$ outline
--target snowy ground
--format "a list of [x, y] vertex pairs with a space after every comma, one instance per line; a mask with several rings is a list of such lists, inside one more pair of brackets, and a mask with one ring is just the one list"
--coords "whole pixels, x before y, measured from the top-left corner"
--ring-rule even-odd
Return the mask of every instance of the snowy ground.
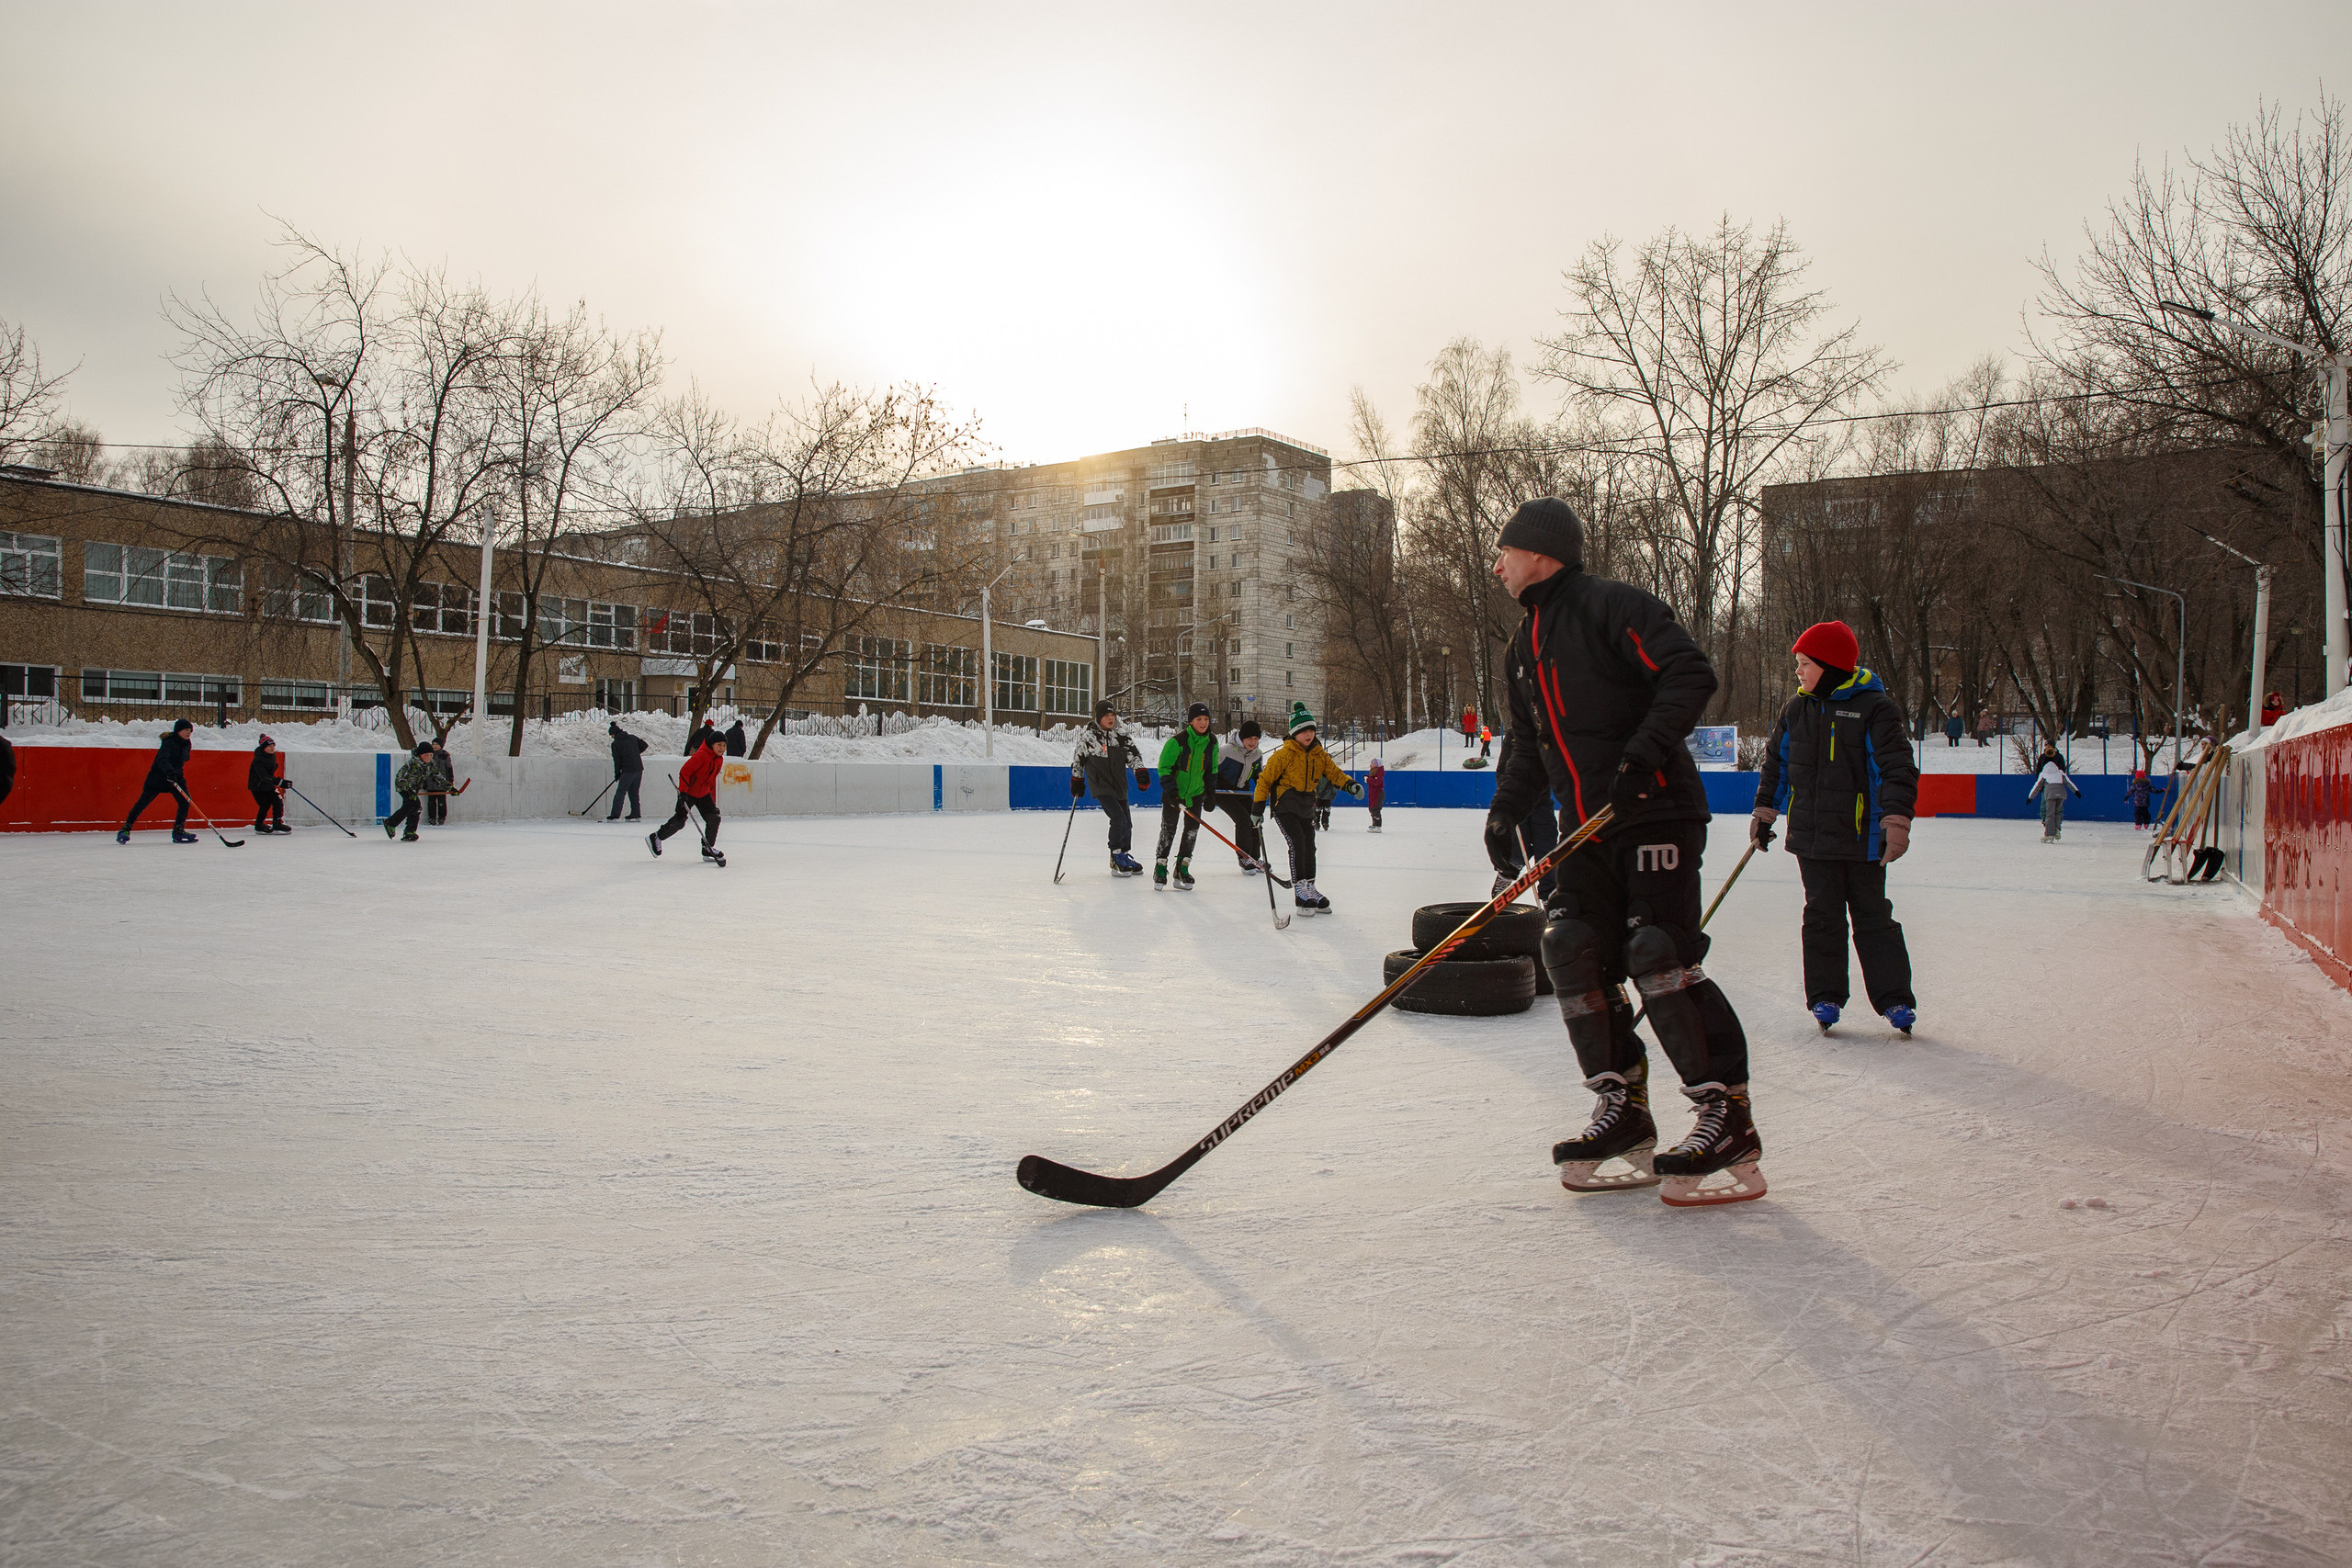
[[[447, 828], [412, 847], [314, 830], [236, 850], [41, 834], [1, 842], [14, 913], [0, 1054], [0, 1562], [182, 1565], [830, 1563], [2340, 1564], [2352, 1560], [2351, 1003], [2225, 891], [2143, 886], [2128, 829], [2074, 825], [2054, 849], [2022, 821], [1926, 821], [1896, 879], [1925, 1004], [1915, 1041], [1864, 1022], [1821, 1039], [1799, 1009], [1793, 865], [1759, 856], [1719, 915], [1714, 971], [1749, 1021], [1770, 1197], [1719, 1212], [1670, 1212], [1647, 1194], [1565, 1195], [1545, 1154], [1586, 1112], [1555, 1012], [1490, 1021], [1385, 1015], [1144, 1212], [1077, 1212], [1014, 1186], [1022, 1153], [1136, 1170], [1171, 1157], [1370, 995], [1415, 903], [1478, 891], [1474, 813], [1393, 812], [1387, 834], [1334, 833], [1321, 879], [1340, 914], [1271, 931], [1262, 890], [1215, 853], [1192, 897], [1108, 878], [1090, 817], [1064, 886], [1048, 880], [1062, 819], [1046, 815], [729, 822], [724, 872], [586, 822]], [[1723, 822], [1711, 887], [1742, 824]]]

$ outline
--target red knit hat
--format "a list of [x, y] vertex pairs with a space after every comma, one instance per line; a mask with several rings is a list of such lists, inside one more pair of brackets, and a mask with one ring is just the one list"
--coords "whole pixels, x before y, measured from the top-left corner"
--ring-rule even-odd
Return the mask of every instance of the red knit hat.
[[1794, 642], [1792, 651], [1804, 656], [1822, 665], [1850, 672], [1859, 669], [1859, 644], [1855, 633], [1840, 619], [1818, 623], [1807, 628]]

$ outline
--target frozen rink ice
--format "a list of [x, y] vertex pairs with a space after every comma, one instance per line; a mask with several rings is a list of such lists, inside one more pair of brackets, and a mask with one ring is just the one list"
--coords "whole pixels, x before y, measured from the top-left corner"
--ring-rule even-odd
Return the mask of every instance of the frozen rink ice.
[[[232, 851], [92, 836], [11, 836], [0, 1118], [0, 1561], [11, 1564], [2341, 1564], [2352, 1560], [2351, 1003], [2227, 889], [2146, 886], [2127, 828], [1926, 820], [1892, 882], [1919, 974], [1919, 1034], [1905, 1042], [1856, 1005], [1826, 1039], [1803, 1010], [1794, 864], [1776, 847], [1724, 902], [1710, 962], [1749, 1028], [1770, 1197], [1721, 1211], [1674, 1212], [1647, 1192], [1566, 1195], [1546, 1156], [1589, 1109], [1552, 1004], [1503, 1021], [1385, 1014], [1145, 1211], [1078, 1212], [1014, 1186], [1023, 1152], [1129, 1174], [1171, 1158], [1372, 994], [1415, 905], [1483, 892], [1476, 813], [1394, 811], [1378, 838], [1341, 813], [1318, 879], [1339, 913], [1271, 931], [1261, 886], [1205, 841], [1190, 897], [1106, 874], [1099, 815], [1079, 818], [1065, 886], [1050, 883], [1060, 815], [729, 821], [723, 872], [597, 822], [448, 827], [411, 846], [313, 829]], [[1720, 820], [1705, 876], [1713, 894], [1746, 826]], [[1689, 1123], [1655, 1055], [1665, 1137]]]

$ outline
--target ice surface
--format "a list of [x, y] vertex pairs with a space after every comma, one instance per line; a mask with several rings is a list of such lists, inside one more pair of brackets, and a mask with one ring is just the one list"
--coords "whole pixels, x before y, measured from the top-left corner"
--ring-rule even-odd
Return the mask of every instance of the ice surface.
[[[1334, 831], [1320, 879], [1340, 912], [1272, 932], [1261, 887], [1208, 848], [1189, 897], [1107, 875], [1097, 818], [1081, 818], [1066, 885], [1049, 881], [1063, 819], [1045, 815], [729, 821], [724, 872], [591, 822], [451, 827], [408, 846], [318, 829], [236, 850], [46, 834], [6, 840], [8, 984], [0, 1017], [0, 1562], [181, 1565], [851, 1563], [2340, 1564], [2352, 1560], [2352, 1203], [2346, 1198], [2352, 1004], [2224, 888], [2146, 886], [2127, 828], [1924, 821], [1893, 881], [1920, 974], [1919, 1034], [1905, 1042], [1856, 1009], [1827, 1039], [1802, 1010], [1792, 863], [1759, 855], [1719, 914], [1710, 963], [1748, 1021], [1770, 1197], [1724, 1210], [1674, 1212], [1648, 1193], [1564, 1194], [1546, 1156], [1588, 1111], [1555, 1012], [1489, 1021], [1385, 1014], [1145, 1211], [1072, 1211], [1014, 1186], [1022, 1153], [1132, 1172], [1172, 1157], [1369, 996], [1415, 905], [1483, 890], [1476, 813], [1397, 811], [1383, 835]], [[1718, 824], [1711, 891], [1743, 823]]]

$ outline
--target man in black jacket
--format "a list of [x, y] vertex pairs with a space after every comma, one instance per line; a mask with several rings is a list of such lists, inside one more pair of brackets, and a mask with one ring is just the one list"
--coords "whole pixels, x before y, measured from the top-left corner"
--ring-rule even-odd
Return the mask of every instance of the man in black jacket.
[[192, 722], [182, 717], [164, 735], [136, 805], [131, 809], [117, 837], [119, 843], [129, 843], [133, 824], [157, 797], [169, 793], [176, 803], [172, 841], [190, 844], [199, 840], [185, 829], [190, 805], [184, 779], [184, 767], [192, 750]]
[[723, 739], [726, 756], [741, 757], [747, 754], [748, 739], [742, 720], [738, 716], [724, 733]]
[[1793, 644], [1802, 687], [1780, 717], [1762, 764], [1750, 833], [1759, 849], [1769, 848], [1775, 821], [1785, 812], [1787, 848], [1798, 860], [1806, 897], [1803, 925], [1803, 953], [1807, 1007], [1824, 1032], [1838, 1022], [1849, 998], [1848, 914], [1871, 1006], [1907, 1036], [1917, 1019], [1905, 942], [1886, 894], [1887, 867], [1906, 852], [1919, 779], [1903, 713], [1875, 675], [1859, 667], [1859, 639], [1842, 620], [1810, 626]]
[[641, 814], [639, 796], [643, 768], [642, 759], [649, 742], [624, 730], [615, 721], [608, 724], [611, 754], [616, 778], [613, 804], [606, 820], [621, 820], [624, 799], [628, 806], [627, 820], [639, 820]]
[[[1702, 783], [1685, 742], [1718, 683], [1711, 663], [1662, 603], [1636, 588], [1583, 573], [1583, 524], [1566, 502], [1549, 498], [1524, 503], [1500, 531], [1496, 573], [1528, 612], [1505, 654], [1513, 744], [1498, 776], [1486, 839], [1496, 870], [1515, 875], [1523, 865], [1516, 829], [1547, 787], [1560, 803], [1564, 833], [1608, 807], [1612, 819], [1597, 839], [1559, 863], [1543, 955], [1587, 1085], [1599, 1098], [1590, 1127], [1553, 1150], [1564, 1185], [1577, 1191], [1664, 1184], [1661, 1198], [1679, 1206], [1736, 1201], [1763, 1195], [1759, 1141], [1749, 1112], [1746, 1036], [1726, 998], [1703, 973], [1700, 867], [1710, 818]], [[1646, 1097], [1646, 1058], [1621, 984], [1629, 975], [1640, 989], [1655, 1031], [1699, 1113], [1690, 1137], [1661, 1155]], [[1731, 1184], [1702, 1189], [1704, 1178], [1729, 1170]], [[1604, 1176], [1599, 1168], [1619, 1159], [1628, 1168]]]

